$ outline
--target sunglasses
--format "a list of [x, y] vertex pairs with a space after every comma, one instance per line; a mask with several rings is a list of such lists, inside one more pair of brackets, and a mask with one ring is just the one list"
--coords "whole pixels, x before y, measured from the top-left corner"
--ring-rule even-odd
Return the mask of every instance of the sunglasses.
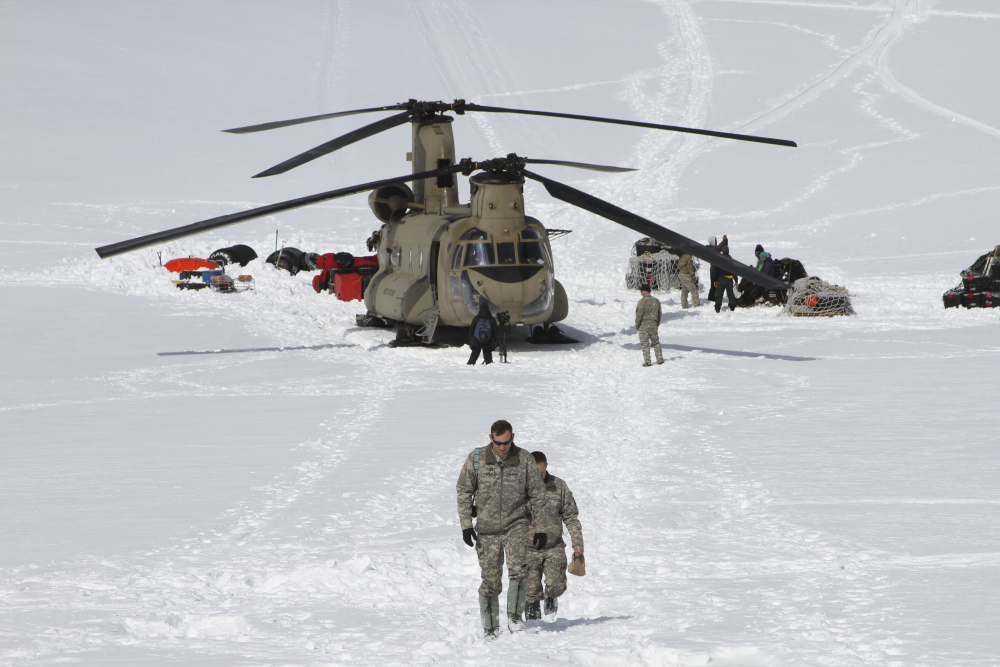
[[491, 442], [496, 445], [501, 446], [506, 446], [512, 444], [513, 440], [513, 434], [508, 440], [504, 441], [499, 441], [495, 439], [491, 436]]

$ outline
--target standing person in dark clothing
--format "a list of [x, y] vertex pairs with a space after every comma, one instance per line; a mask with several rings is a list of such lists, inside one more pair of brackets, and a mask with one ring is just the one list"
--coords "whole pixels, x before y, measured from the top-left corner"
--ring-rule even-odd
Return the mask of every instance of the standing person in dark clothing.
[[[729, 298], [729, 311], [736, 311], [736, 299], [733, 290], [735, 276], [726, 273], [722, 270], [713, 265], [711, 269], [710, 275], [712, 283], [715, 288], [715, 310], [718, 314], [721, 310], [723, 295], [724, 291]], [[729, 256], [728, 244], [719, 248], [722, 255]]]
[[[715, 302], [715, 285], [710, 273], [708, 283], [708, 295], [706, 298], [710, 304]], [[719, 242], [715, 240], [715, 236], [708, 236], [708, 245], [704, 247], [714, 250], [719, 250]]]
[[492, 351], [496, 348], [498, 325], [490, 311], [489, 304], [485, 299], [480, 302], [479, 312], [470, 325], [469, 334], [469, 345], [472, 351], [467, 365], [475, 365], [479, 357], [481, 350], [483, 354], [484, 364], [493, 364]]

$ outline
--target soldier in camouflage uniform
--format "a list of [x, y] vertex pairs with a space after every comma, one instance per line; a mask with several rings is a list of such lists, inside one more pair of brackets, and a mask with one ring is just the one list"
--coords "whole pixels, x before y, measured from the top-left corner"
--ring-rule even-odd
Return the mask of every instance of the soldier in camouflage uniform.
[[[545, 499], [545, 485], [531, 454], [513, 444], [512, 426], [506, 420], [498, 420], [490, 429], [491, 446], [476, 449], [467, 457], [457, 484], [458, 511], [465, 543], [476, 548], [483, 582], [479, 588], [480, 611], [486, 636], [495, 636], [499, 629], [499, 595], [502, 590], [502, 574], [505, 552], [509, 577], [507, 604], [508, 627], [512, 632], [523, 628], [523, 615], [527, 592], [527, 568], [525, 555], [530, 533], [535, 547], [544, 548], [546, 544], [546, 533], [534, 529], [531, 516], [542, 516]], [[473, 528], [473, 516], [477, 522]]]
[[543, 452], [535, 451], [532, 455], [541, 474], [546, 488], [546, 497], [542, 516], [533, 516], [533, 525], [547, 534], [546, 547], [541, 549], [529, 546], [527, 551], [528, 579], [526, 619], [535, 620], [541, 618], [542, 581], [543, 573], [545, 578], [544, 599], [544, 612], [547, 616], [557, 612], [557, 598], [563, 594], [567, 587], [566, 575], [567, 565], [565, 546], [562, 536], [564, 522], [569, 532], [574, 551], [583, 555], [584, 550], [581, 524], [578, 518], [578, 509], [572, 493], [564, 481], [559, 478], [547, 473], [547, 460]]
[[650, 350], [651, 343], [656, 354], [657, 364], [663, 364], [664, 362], [658, 336], [658, 328], [661, 318], [661, 305], [658, 300], [650, 295], [650, 288], [648, 284], [644, 284], [639, 287], [642, 297], [637, 304], [635, 322], [635, 326], [638, 331], [644, 360], [643, 366], [651, 367]]
[[681, 305], [683, 309], [688, 309], [688, 294], [690, 293], [695, 307], [700, 307], [700, 298], [697, 285], [695, 265], [690, 254], [685, 253], [680, 256], [678, 263], [678, 275], [681, 287]]

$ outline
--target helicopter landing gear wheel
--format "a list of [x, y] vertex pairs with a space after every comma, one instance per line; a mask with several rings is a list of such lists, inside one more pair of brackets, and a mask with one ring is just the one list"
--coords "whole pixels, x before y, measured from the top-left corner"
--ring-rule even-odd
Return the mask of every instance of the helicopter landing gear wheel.
[[567, 336], [554, 324], [549, 323], [544, 324], [533, 328], [531, 336], [525, 340], [533, 344], [570, 344], [576, 343], [580, 342]]
[[405, 347], [421, 345], [423, 341], [416, 335], [412, 326], [402, 322], [396, 329], [396, 336], [394, 340], [389, 343], [389, 347]]

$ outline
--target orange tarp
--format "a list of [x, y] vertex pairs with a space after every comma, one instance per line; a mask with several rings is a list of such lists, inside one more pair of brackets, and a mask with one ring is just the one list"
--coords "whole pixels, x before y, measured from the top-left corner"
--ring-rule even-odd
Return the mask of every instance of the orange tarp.
[[221, 268], [217, 262], [196, 258], [182, 258], [168, 261], [163, 266], [171, 272], [178, 273], [182, 271], [195, 271], [203, 269], [215, 270]]

